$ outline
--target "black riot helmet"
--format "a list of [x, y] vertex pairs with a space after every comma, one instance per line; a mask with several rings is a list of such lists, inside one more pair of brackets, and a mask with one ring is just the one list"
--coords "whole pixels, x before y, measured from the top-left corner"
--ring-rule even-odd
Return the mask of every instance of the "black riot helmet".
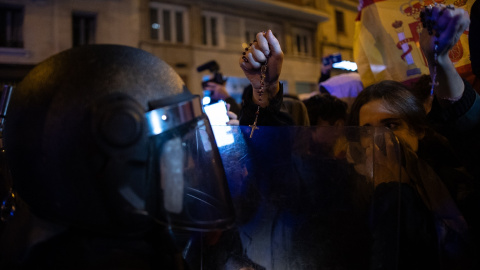
[[224, 229], [233, 223], [233, 209], [222, 164], [209, 122], [202, 111], [199, 97], [190, 93], [174, 70], [160, 59], [140, 49], [116, 45], [89, 45], [68, 50], [53, 56], [37, 65], [13, 91], [5, 126], [5, 146], [16, 193], [27, 203], [33, 213], [42, 218], [68, 225], [95, 231], [112, 233], [138, 232], [157, 222], [176, 228], [199, 230]]

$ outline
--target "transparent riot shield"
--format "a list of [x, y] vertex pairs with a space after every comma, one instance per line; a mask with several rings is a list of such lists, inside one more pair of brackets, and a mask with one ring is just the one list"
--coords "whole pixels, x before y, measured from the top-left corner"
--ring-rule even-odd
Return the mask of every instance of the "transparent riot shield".
[[[377, 257], [387, 258], [393, 262], [397, 262], [398, 250], [398, 206], [385, 208], [384, 197], [393, 202], [399, 201], [401, 180], [400, 152], [396, 137], [386, 129], [358, 127], [261, 127], [250, 137], [251, 127], [214, 126], [213, 130], [218, 144], [236, 214], [236, 226], [229, 231], [203, 234], [201, 268], [207, 269], [277, 269], [370, 269], [377, 261]], [[388, 190], [386, 194], [376, 194], [377, 189]]]

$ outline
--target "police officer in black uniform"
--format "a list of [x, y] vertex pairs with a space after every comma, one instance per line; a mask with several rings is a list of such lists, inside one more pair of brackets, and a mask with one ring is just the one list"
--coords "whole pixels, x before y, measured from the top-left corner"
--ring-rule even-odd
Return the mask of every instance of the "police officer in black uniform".
[[222, 230], [232, 226], [235, 218], [222, 164], [209, 122], [202, 111], [199, 97], [191, 94], [174, 70], [160, 59], [140, 49], [117, 45], [89, 45], [64, 51], [38, 64], [13, 91], [4, 129], [6, 158], [2, 160], [2, 175], [14, 184], [8, 194], [2, 199], [0, 237], [0, 269], [182, 269], [195, 268], [187, 263], [184, 246], [176, 237], [181, 232]]

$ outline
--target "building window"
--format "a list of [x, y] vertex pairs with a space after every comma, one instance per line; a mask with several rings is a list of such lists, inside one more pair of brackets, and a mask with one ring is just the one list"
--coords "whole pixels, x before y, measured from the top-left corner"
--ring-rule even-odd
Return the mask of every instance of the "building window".
[[158, 40], [159, 38], [159, 31], [160, 25], [158, 22], [158, 10], [156, 9], [151, 8], [150, 11], [150, 37], [155, 40]]
[[72, 12], [72, 25], [73, 43], [73, 47], [90, 44], [95, 44], [96, 22], [96, 14], [92, 13], [82, 12]]
[[217, 18], [210, 18], [210, 26], [211, 38], [211, 42], [212, 46], [217, 46], [218, 44], [218, 35], [217, 22]]
[[336, 23], [337, 33], [345, 33], [345, 28], [344, 13], [341, 11], [336, 10], [335, 13], [335, 17]]
[[162, 15], [163, 19], [162, 22], [164, 27], [163, 28], [163, 40], [171, 42], [172, 40], [171, 27], [172, 29], [171, 19], [171, 15], [170, 17], [171, 12], [167, 10], [164, 10]]
[[176, 37], [177, 42], [180, 43], [184, 43], [184, 39], [183, 24], [183, 13], [181, 12], [175, 12]]
[[187, 37], [188, 29], [188, 23], [187, 8], [180, 6], [163, 4], [154, 2], [155, 3], [150, 3], [150, 38], [161, 42], [181, 44], [185, 44], [188, 43], [188, 35]]
[[202, 44], [207, 46], [218, 47], [223, 47], [224, 41], [223, 42], [224, 37], [223, 30], [223, 16], [219, 14], [208, 12], [204, 12], [202, 15]]
[[293, 46], [294, 48], [294, 54], [297, 55], [302, 55], [309, 56], [313, 55], [312, 52], [312, 33], [305, 29], [295, 28], [293, 29], [294, 37], [295, 37]]
[[4, 5], [0, 4], [0, 47], [19, 48], [23, 48], [23, 30], [24, 10], [22, 6], [10, 5]]

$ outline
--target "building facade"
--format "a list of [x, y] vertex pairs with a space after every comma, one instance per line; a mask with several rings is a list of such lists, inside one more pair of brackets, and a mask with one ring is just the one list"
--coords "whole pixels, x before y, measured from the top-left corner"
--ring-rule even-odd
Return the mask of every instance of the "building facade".
[[285, 53], [285, 59], [281, 79], [284, 83], [286, 92], [292, 95], [316, 90], [320, 71], [322, 56], [334, 53], [341, 53], [344, 60], [353, 60], [353, 49], [354, 22], [358, 1], [350, 0], [177, 0], [0, 0], [0, 75], [0, 81], [19, 80], [29, 68], [50, 56], [71, 47], [94, 43], [120, 44], [141, 48], [161, 58], [174, 68], [184, 80], [187, 86], [193, 93], [201, 94], [201, 80], [209, 74], [209, 70], [198, 72], [197, 67], [211, 60], [217, 61], [221, 72], [227, 79], [228, 90], [238, 98], [247, 83], [238, 64], [238, 60], [245, 46], [254, 39], [256, 32], [271, 29], [278, 38]]
[[140, 2], [136, 0], [85, 0], [81, 1], [67, 0], [0, 0], [0, 82], [18, 82], [36, 64], [57, 53], [75, 46], [92, 43], [106, 43], [119, 44], [138, 47], [140, 28]]

